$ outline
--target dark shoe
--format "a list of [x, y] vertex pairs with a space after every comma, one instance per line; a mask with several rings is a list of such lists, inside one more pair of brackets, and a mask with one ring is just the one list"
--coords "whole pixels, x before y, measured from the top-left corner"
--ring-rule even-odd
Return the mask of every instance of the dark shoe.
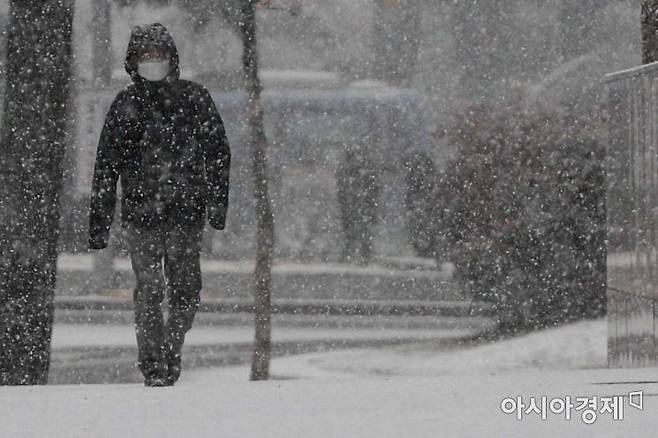
[[151, 377], [151, 378], [158, 377], [162, 377], [166, 375], [167, 371], [167, 362], [160, 356], [156, 358], [151, 358], [143, 359], [137, 363], [138, 367], [145, 379]]
[[181, 356], [176, 356], [172, 358], [169, 358], [168, 363], [168, 369], [166, 379], [169, 385], [174, 385], [180, 377], [181, 371]]
[[147, 387], [157, 387], [172, 386], [169, 384], [167, 379], [160, 376], [154, 375], [156, 376], [153, 375], [146, 377], [144, 381], [144, 385]]

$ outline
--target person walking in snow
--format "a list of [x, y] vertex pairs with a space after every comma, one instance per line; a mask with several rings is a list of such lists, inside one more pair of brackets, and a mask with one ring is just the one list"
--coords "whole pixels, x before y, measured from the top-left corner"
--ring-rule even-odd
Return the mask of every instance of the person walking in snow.
[[345, 151], [344, 159], [336, 172], [337, 197], [344, 237], [344, 242], [341, 258], [343, 262], [354, 262], [364, 265], [368, 264], [372, 257], [372, 250], [374, 231], [378, 218], [378, 202], [381, 186], [378, 173], [372, 161], [369, 157], [365, 149], [352, 147]]
[[[133, 82], [116, 96], [106, 117], [98, 145], [91, 193], [89, 227], [89, 245], [92, 250], [106, 248], [115, 208], [117, 181], [122, 183], [121, 222], [126, 234], [132, 266], [136, 279], [134, 294], [136, 335], [138, 347], [138, 365], [144, 376], [146, 386], [166, 386], [175, 384], [181, 374], [181, 351], [186, 333], [191, 327], [199, 304], [201, 287], [200, 250], [205, 218], [217, 230], [224, 230], [228, 206], [230, 151], [222, 120], [209, 93], [203, 86], [179, 78], [179, 57], [173, 38], [162, 24], [134, 27], [128, 46], [124, 67]], [[165, 322], [160, 306], [167, 289], [169, 312]]]

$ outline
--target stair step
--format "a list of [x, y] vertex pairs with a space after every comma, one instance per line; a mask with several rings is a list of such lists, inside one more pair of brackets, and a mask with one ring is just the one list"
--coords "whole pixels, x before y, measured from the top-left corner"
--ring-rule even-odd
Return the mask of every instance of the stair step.
[[[272, 313], [279, 314], [331, 315], [370, 315], [393, 316], [449, 316], [454, 317], [493, 316], [493, 308], [487, 303], [464, 301], [423, 301], [401, 300], [355, 300], [341, 299], [337, 300], [315, 299], [273, 299], [272, 304]], [[55, 300], [55, 308], [67, 310], [131, 310], [133, 306], [132, 300], [118, 295], [113, 297], [94, 295], [85, 296], [58, 296]], [[214, 299], [207, 298], [202, 300], [199, 310], [203, 312], [236, 313], [253, 313], [254, 309], [253, 300], [237, 298]]]

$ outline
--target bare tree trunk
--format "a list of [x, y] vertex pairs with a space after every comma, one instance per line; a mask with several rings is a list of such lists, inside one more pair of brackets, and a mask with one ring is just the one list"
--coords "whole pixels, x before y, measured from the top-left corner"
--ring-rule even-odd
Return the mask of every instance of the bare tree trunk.
[[[93, 71], [92, 83], [95, 90], [103, 91], [111, 85], [112, 77], [113, 61], [111, 27], [111, 15], [112, 5], [111, 0], [94, 0], [94, 15], [93, 46], [92, 63]], [[95, 293], [101, 293], [106, 289], [114, 289], [117, 285], [117, 274], [114, 268], [114, 259], [118, 252], [117, 238], [114, 232], [117, 228], [113, 226], [107, 248], [94, 252], [94, 269], [90, 284]], [[102, 99], [99, 93], [95, 98], [95, 105], [100, 105]]]
[[11, 0], [7, 44], [7, 89], [4, 102], [5, 114], [0, 153], [0, 384], [46, 384], [48, 377], [59, 228], [59, 197], [63, 180], [62, 163], [65, 149], [72, 54], [71, 45], [73, 9], [72, 0]]
[[643, 0], [641, 8], [641, 23], [642, 45], [642, 63], [646, 64], [658, 61], [658, 0]]
[[257, 227], [257, 251], [255, 269], [255, 341], [250, 380], [266, 380], [269, 376], [269, 365], [271, 353], [271, 271], [274, 242], [274, 224], [271, 204], [268, 193], [266, 149], [267, 142], [264, 129], [263, 112], [260, 100], [261, 86], [258, 74], [258, 58], [256, 32], [255, 0], [245, 0], [242, 8], [243, 18], [241, 25], [243, 44], [243, 64], [248, 96], [248, 112], [254, 183], [254, 195], [256, 203]]
[[421, 5], [419, 0], [375, 0], [375, 12], [373, 32], [374, 41], [373, 41], [375, 59], [373, 66], [373, 73], [374, 77], [385, 80], [394, 85], [401, 86], [409, 86], [412, 81], [419, 53], [420, 39]]
[[111, 27], [111, 0], [94, 0], [94, 10], [93, 59], [93, 78], [95, 85], [103, 88], [107, 86], [111, 83], [113, 62], [112, 55]]

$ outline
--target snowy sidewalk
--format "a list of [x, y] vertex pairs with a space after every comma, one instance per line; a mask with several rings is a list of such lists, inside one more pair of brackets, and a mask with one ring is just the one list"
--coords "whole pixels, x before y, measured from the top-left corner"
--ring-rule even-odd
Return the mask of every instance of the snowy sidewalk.
[[[506, 340], [474, 346], [464, 346], [442, 343], [440, 337], [422, 342], [376, 348], [364, 348], [304, 354], [272, 359], [271, 374], [281, 379], [330, 378], [344, 378], [369, 376], [432, 377], [503, 373], [531, 369], [554, 371], [576, 369], [605, 368], [607, 363], [607, 328], [605, 320], [580, 322], [552, 329], [545, 330]], [[220, 374], [223, 380], [245, 380], [249, 372], [248, 367], [231, 367], [222, 369], [196, 369], [185, 378], [199, 382]]]
[[[658, 369], [605, 369], [605, 320], [582, 322], [495, 343], [446, 351], [430, 341], [411, 346], [326, 352], [274, 359], [272, 365], [273, 380], [266, 382], [247, 382], [248, 367], [188, 370], [176, 387], [152, 389], [136, 385], [90, 385], [0, 388], [0, 437], [6, 437], [254, 437], [410, 437], [636, 437], [652, 436], [658, 425]], [[517, 421], [516, 411], [506, 414], [500, 406], [511, 409], [518, 396], [526, 406], [533, 396], [547, 417], [530, 412]], [[568, 421], [564, 412], [556, 413], [538, 403], [544, 395], [547, 399], [573, 403]], [[623, 419], [615, 420], [612, 413], [602, 411], [604, 399], [611, 400], [622, 395]], [[578, 409], [580, 397], [597, 405], [596, 419], [590, 426], [582, 420], [587, 407]], [[631, 406], [630, 392], [642, 391], [642, 410]], [[204, 335], [200, 331], [196, 342], [201, 342]]]
[[[658, 383], [607, 383], [655, 380], [656, 370], [580, 370], [549, 372], [528, 371], [497, 374], [484, 373], [424, 378], [418, 377], [318, 379], [257, 382], [224, 381], [220, 378], [197, 382], [184, 382], [173, 388], [145, 388], [138, 385], [95, 385], [0, 388], [0, 437], [237, 437], [241, 438], [338, 437], [380, 438], [471, 437], [651, 437], [658, 425], [656, 397]], [[629, 407], [627, 399], [623, 421], [614, 421], [611, 415], [601, 415], [593, 425], [586, 425], [581, 419], [581, 413], [573, 410], [571, 420], [565, 420], [563, 415], [549, 414], [545, 421], [532, 413], [519, 422], [514, 415], [501, 412], [501, 402], [508, 397], [542, 397], [612, 396], [637, 390], [645, 390], [644, 411]]]
[[[439, 320], [429, 321], [419, 318], [402, 321], [391, 318], [334, 318], [285, 317], [275, 319], [272, 334], [274, 356], [287, 356], [305, 353], [341, 349], [390, 346], [422, 342], [441, 343], [450, 346], [472, 336], [477, 332], [477, 327], [460, 325], [456, 321], [448, 319], [443, 323]], [[54, 324], [53, 337], [53, 349], [50, 382], [56, 384], [97, 383], [139, 383], [142, 379], [135, 366], [137, 353], [134, 327], [130, 324], [83, 324], [58, 321]], [[196, 368], [207, 367], [232, 366], [249, 363], [253, 346], [254, 331], [252, 321], [228, 320], [222, 317], [219, 323], [207, 325], [213, 321], [200, 321], [187, 335], [183, 355], [183, 364], [187, 374]], [[296, 324], [289, 327], [282, 324]]]

